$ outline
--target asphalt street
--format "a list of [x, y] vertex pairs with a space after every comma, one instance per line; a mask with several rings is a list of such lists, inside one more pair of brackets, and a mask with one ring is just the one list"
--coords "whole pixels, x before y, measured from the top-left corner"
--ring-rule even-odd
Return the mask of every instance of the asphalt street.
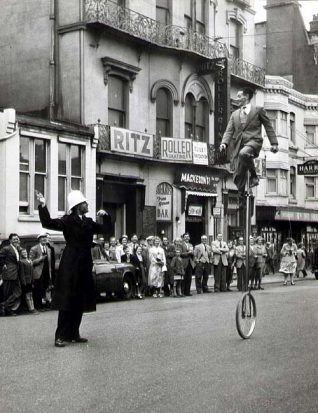
[[280, 284], [267, 284], [265, 291], [255, 291], [258, 313], [257, 324], [251, 340], [241, 340], [235, 328], [235, 308], [241, 293], [237, 292], [197, 295], [185, 298], [164, 298], [100, 303], [96, 312], [84, 316], [81, 334], [89, 339], [88, 344], [72, 344], [64, 348], [54, 348], [53, 341], [57, 312], [51, 312], [0, 319], [1, 336], [0, 347], [0, 413], [31, 412], [89, 413], [102, 412], [254, 412], [272, 412], [301, 413], [318, 411], [318, 281], [298, 279], [295, 286], [284, 287]]

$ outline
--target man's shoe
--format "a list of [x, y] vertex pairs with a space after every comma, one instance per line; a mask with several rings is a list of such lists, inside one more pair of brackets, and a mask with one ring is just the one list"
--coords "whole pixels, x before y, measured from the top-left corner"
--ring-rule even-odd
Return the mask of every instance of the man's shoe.
[[65, 341], [59, 338], [55, 340], [55, 347], [59, 347], [61, 348], [66, 346]]
[[212, 292], [208, 290], [204, 290], [203, 293], [210, 293]]
[[201, 294], [202, 292], [203, 291], [199, 290], [198, 289], [197, 294]]
[[259, 185], [259, 178], [256, 176], [252, 178], [249, 185], [249, 188], [252, 188]]
[[188, 293], [183, 295], [187, 296], [192, 296], [192, 294], [190, 293]]
[[228, 286], [227, 291], [231, 291], [230, 292], [232, 291]]
[[76, 337], [78, 338], [72, 339], [72, 342], [79, 343], [87, 343], [88, 341], [88, 339], [86, 338], [80, 337]]

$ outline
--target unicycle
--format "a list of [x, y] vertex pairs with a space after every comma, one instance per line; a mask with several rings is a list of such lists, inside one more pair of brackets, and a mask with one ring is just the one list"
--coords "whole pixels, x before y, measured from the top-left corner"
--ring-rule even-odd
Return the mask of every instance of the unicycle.
[[255, 299], [251, 292], [251, 289], [247, 287], [249, 283], [249, 259], [250, 239], [249, 241], [250, 233], [251, 222], [250, 211], [250, 199], [252, 195], [251, 191], [249, 189], [250, 174], [248, 170], [247, 177], [247, 190], [245, 194], [246, 200], [246, 260], [245, 283], [245, 290], [237, 304], [236, 311], [236, 327], [239, 335], [242, 339], [247, 339], [251, 337], [255, 328], [257, 312]]

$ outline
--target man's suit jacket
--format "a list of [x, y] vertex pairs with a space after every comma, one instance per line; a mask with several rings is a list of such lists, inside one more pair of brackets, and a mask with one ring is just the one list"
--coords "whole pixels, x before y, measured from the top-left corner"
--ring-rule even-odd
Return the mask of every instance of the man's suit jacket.
[[[42, 260], [43, 255], [42, 252], [42, 248], [40, 244], [36, 244], [38, 245], [33, 246], [30, 251], [30, 258], [33, 264], [34, 270], [34, 278], [35, 280], [40, 279], [42, 272], [44, 264], [44, 260]], [[46, 245], [46, 247], [50, 277], [51, 279], [51, 250]]]
[[[228, 266], [228, 262], [227, 257], [228, 247], [226, 242], [222, 240], [223, 241], [214, 240], [211, 245], [212, 249], [213, 255], [212, 261], [214, 265], [218, 265], [221, 259], [223, 266]], [[219, 251], [219, 248], [225, 249], [225, 251], [223, 252]]]
[[195, 266], [195, 264], [193, 260], [193, 245], [190, 243], [187, 244], [183, 241], [181, 244], [181, 256], [183, 260], [183, 264], [185, 269], [189, 266], [189, 262], [193, 269]]
[[[10, 281], [18, 279], [19, 275], [19, 262], [16, 255], [15, 251], [11, 245], [7, 245], [0, 250], [0, 272], [2, 272], [2, 276], [3, 280], [7, 280]], [[3, 267], [5, 264], [6, 268], [4, 270]]]
[[194, 249], [194, 259], [195, 263], [202, 262], [208, 262], [208, 264], [211, 260], [211, 248], [210, 246], [206, 244], [206, 251], [203, 243], [199, 243], [201, 244], [196, 245]]
[[235, 264], [237, 268], [241, 268], [243, 264], [246, 265], [246, 246], [244, 245], [237, 245], [235, 248]]
[[272, 146], [273, 145], [278, 144], [276, 134], [264, 109], [260, 107], [256, 107], [252, 105], [249, 114], [248, 114], [246, 123], [243, 128], [240, 119], [240, 114], [241, 108], [235, 111], [231, 116], [221, 143], [227, 145], [228, 151], [231, 155], [231, 162], [232, 168], [235, 168], [235, 160], [237, 159], [240, 148], [246, 145], [254, 147], [255, 157], [259, 157], [258, 156], [263, 144], [262, 131], [262, 125], [264, 126], [268, 138]]

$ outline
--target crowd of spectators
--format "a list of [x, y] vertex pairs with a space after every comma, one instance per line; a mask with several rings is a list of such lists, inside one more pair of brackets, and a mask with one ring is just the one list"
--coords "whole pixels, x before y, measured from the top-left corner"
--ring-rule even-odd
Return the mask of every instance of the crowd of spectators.
[[[146, 296], [160, 298], [165, 296], [178, 297], [192, 296], [191, 283], [195, 277], [195, 290], [197, 294], [231, 291], [231, 285], [236, 278], [236, 290], [243, 291], [249, 286], [253, 289], [263, 289], [262, 278], [267, 274], [274, 273], [278, 261], [280, 261], [279, 271], [284, 274], [284, 285], [287, 285], [289, 275], [291, 285], [295, 285], [294, 278], [302, 273], [303, 277], [307, 276], [308, 254], [302, 243], [297, 246], [291, 238], [287, 239], [277, 257], [276, 246], [273, 242], [265, 242], [261, 236], [250, 236], [248, 281], [246, 278], [246, 259], [247, 251], [244, 238], [240, 237], [236, 240], [225, 241], [221, 233], [209, 244], [207, 235], [202, 234], [200, 244], [192, 245], [189, 232], [171, 242], [164, 235], [161, 239], [157, 236], [139, 237], [135, 234], [130, 238], [125, 234], [118, 240], [113, 236], [107, 242], [102, 238], [97, 239], [92, 249], [92, 258], [106, 261], [131, 263], [136, 270], [135, 298], [142, 299]], [[10, 234], [9, 239], [1, 244], [0, 255], [0, 316], [11, 316], [22, 310], [34, 314], [50, 309], [54, 284], [55, 259], [53, 246], [50, 242], [49, 234], [40, 234], [36, 245], [32, 247], [29, 254], [26, 249], [21, 248], [18, 234]], [[212, 288], [208, 286], [209, 277], [213, 274], [214, 284]], [[313, 263], [317, 248], [312, 248], [311, 254]]]

